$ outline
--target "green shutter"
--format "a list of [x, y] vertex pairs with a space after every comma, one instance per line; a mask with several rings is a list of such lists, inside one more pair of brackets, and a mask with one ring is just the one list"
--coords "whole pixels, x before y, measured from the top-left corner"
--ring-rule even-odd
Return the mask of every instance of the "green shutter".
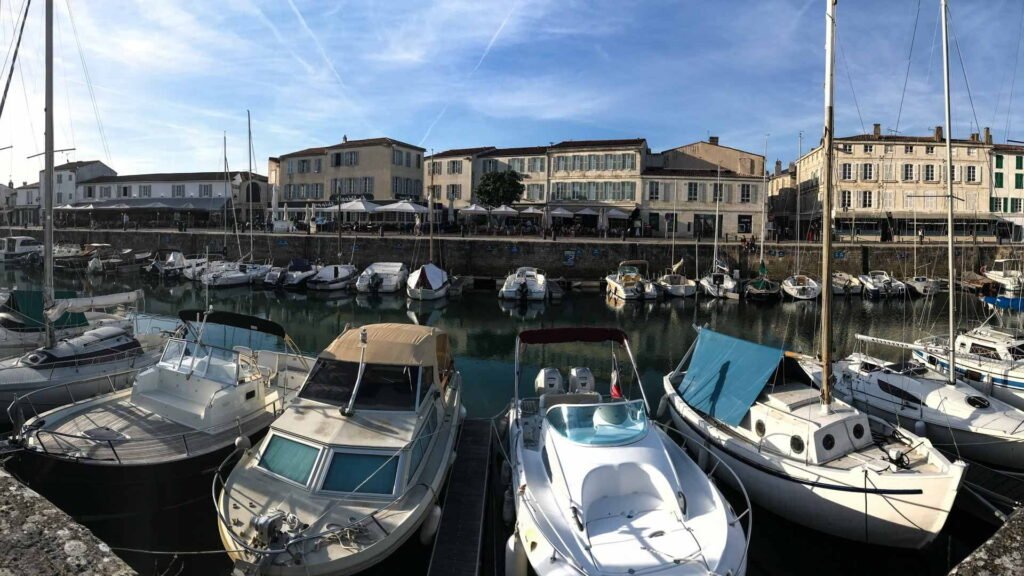
[[1003, 188], [1003, 174], [1001, 173], [995, 173], [995, 188]]
[[1016, 169], [1020, 170], [1024, 168], [1024, 156], [1016, 156]]
[[1015, 189], [1024, 189], [1024, 175], [1020, 174], [1015, 174]]
[[989, 207], [990, 212], [995, 212], [1000, 211], [998, 207], [1000, 203], [1000, 199], [998, 198], [990, 198], [990, 209]]
[[996, 158], [996, 168], [998, 169], [1002, 169], [1003, 167], [1003, 156], [1001, 155], [996, 155], [995, 160]]
[[1004, 213], [1009, 212], [1009, 198], [1003, 198], [1002, 201], [1002, 210]]

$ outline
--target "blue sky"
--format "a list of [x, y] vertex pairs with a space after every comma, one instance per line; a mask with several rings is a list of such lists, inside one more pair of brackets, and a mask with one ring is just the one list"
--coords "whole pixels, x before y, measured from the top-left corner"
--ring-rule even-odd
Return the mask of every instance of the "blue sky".
[[[265, 173], [267, 157], [350, 138], [388, 136], [439, 151], [450, 147], [538, 145], [567, 139], [645, 137], [655, 152], [718, 134], [723, 144], [760, 152], [768, 133], [769, 161], [794, 159], [798, 132], [805, 132], [805, 149], [820, 139], [822, 115], [824, 0], [596, 0], [411, 0], [372, 1], [248, 0], [102, 1], [56, 0], [56, 146], [78, 148], [57, 160], [101, 158], [121, 173], [219, 170], [223, 133], [227, 134], [231, 168], [246, 167], [245, 109], [252, 110], [256, 169]], [[938, 26], [938, 0], [847, 0], [840, 2], [836, 85], [837, 135], [855, 134], [877, 122], [903, 133], [922, 133], [942, 122], [941, 44]], [[971, 89], [972, 107], [954, 47], [954, 135], [964, 136], [978, 125], [992, 127], [997, 141], [1024, 136], [1024, 62], [1018, 62], [1023, 2], [1016, 0], [951, 0], [953, 20]], [[36, 180], [42, 159], [25, 159], [43, 148], [42, 0], [33, 4], [20, 59], [0, 125], [0, 146], [14, 144], [14, 150], [0, 152], [0, 180]], [[0, 46], [6, 52], [20, 0], [0, 4]], [[95, 112], [69, 16], [69, 3], [95, 95]], [[900, 106], [915, 20], [917, 28], [902, 113]]]

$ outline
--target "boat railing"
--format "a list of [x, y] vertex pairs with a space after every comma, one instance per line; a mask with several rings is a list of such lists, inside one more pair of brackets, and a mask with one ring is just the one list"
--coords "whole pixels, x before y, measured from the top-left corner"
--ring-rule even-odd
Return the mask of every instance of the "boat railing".
[[[30, 418], [38, 419], [43, 414], [56, 407], [82, 403], [102, 394], [113, 393], [123, 389], [132, 383], [134, 377], [144, 366], [111, 373], [100, 374], [90, 378], [57, 384], [37, 389], [23, 395], [16, 396], [7, 407], [7, 413], [16, 435], [20, 433], [26, 421]], [[54, 400], [42, 400], [43, 396], [51, 398], [64, 391], [64, 396]], [[72, 387], [80, 391], [77, 395], [73, 392]]]

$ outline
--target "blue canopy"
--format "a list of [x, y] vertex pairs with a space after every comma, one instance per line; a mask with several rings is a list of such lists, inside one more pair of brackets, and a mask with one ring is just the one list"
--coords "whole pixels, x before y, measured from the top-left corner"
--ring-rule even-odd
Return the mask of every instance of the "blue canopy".
[[1024, 311], [1024, 298], [1016, 297], [994, 297], [988, 296], [983, 298], [983, 301], [987, 304], [994, 306], [998, 308], [1016, 311]]
[[778, 367], [783, 355], [783, 350], [750, 342], [715, 332], [705, 328], [700, 331], [696, 347], [679, 390], [684, 400], [695, 409], [729, 425], [738, 425]]

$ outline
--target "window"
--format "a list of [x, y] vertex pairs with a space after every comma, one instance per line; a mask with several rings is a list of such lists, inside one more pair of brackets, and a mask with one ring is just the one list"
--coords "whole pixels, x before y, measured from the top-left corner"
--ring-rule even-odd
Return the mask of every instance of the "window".
[[421, 163], [422, 159], [421, 154], [417, 153], [416, 152], [415, 159], [416, 168], [421, 170]]
[[528, 172], [543, 172], [545, 169], [545, 157], [534, 157], [528, 159]]
[[[420, 368], [416, 366], [409, 366], [366, 364], [362, 382], [355, 405], [355, 409], [374, 410], [415, 410], [416, 398], [415, 394], [419, 381]], [[300, 397], [336, 406], [347, 406], [351, 396], [359, 370], [359, 363], [324, 359], [319, 359], [311, 372], [306, 384], [299, 393]]]
[[377, 454], [373, 453], [340, 451], [333, 451], [321, 489], [326, 491], [350, 493], [389, 495], [393, 493], [395, 489], [399, 460], [390, 453]]
[[86, 186], [85, 191], [85, 197], [88, 198], [94, 198], [94, 187], [92, 186]]
[[405, 167], [411, 167], [412, 165], [412, 161], [411, 152], [405, 150], [404, 155], [404, 163]]
[[866, 155], [867, 154], [873, 153], [873, 145], [868, 144], [863, 146], [863, 151]]
[[430, 173], [434, 175], [442, 175], [442, 163], [437, 161], [432, 161], [430, 167]]
[[58, 192], [56, 195], [56, 202], [58, 205], [62, 204], [63, 200], [63, 193]]
[[447, 187], [447, 199], [451, 200], [460, 199], [462, 198], [461, 189], [461, 184], [449, 184]]
[[288, 159], [287, 162], [287, 174], [293, 174], [295, 171], [295, 163], [293, 159]]
[[199, 197], [212, 197], [212, 184], [199, 184]]
[[448, 162], [448, 174], [462, 174], [462, 160], [452, 160]]
[[995, 188], [1003, 188], [1003, 173], [995, 173], [994, 176], [994, 184]]
[[874, 180], [874, 164], [866, 163], [862, 165], [862, 180]]
[[342, 153], [336, 152], [331, 154], [331, 160], [330, 165], [333, 167], [341, 166], [342, 160]]
[[723, 185], [719, 183], [713, 183], [713, 191], [712, 202], [720, 202], [724, 200]]
[[904, 153], [907, 154], [913, 154], [914, 150], [914, 146], [912, 145], [905, 145], [904, 148]]
[[401, 166], [403, 162], [404, 156], [402, 151], [397, 149], [393, 149], [393, 155], [392, 162], [394, 165]]
[[1015, 165], [1016, 170], [1020, 170], [1024, 169], [1024, 156], [1016, 156]]
[[536, 201], [542, 201], [544, 198], [544, 184], [529, 184], [526, 186], [527, 200]]
[[752, 202], [752, 185], [744, 183], [740, 185], [740, 203], [748, 203]]
[[1015, 213], [1020, 213], [1021, 209], [1021, 198], [1010, 198], [1010, 212]]
[[851, 205], [851, 199], [852, 195], [850, 190], [842, 190], [840, 194], [840, 208], [849, 208]]
[[318, 448], [293, 440], [277, 434], [273, 434], [266, 446], [257, 466], [299, 484], [305, 485], [308, 481], [319, 452]]
[[902, 177], [903, 181], [909, 181], [913, 180], [914, 166], [911, 164], [903, 164]]
[[873, 192], [869, 190], [862, 191], [861, 200], [861, 208], [872, 208], [873, 202]]
[[100, 198], [111, 198], [112, 188], [111, 186], [100, 186]]
[[996, 169], [1002, 169], [1003, 167], [1003, 163], [1004, 159], [1002, 155], [996, 155], [995, 158], [995, 165]]
[[652, 201], [656, 201], [660, 199], [660, 189], [659, 182], [655, 181], [650, 181], [648, 188], [648, 200]]
[[738, 233], [752, 233], [752, 215], [737, 215], [737, 227]]
[[977, 170], [976, 166], [971, 165], [967, 167], [966, 176], [966, 182], [977, 182]]
[[972, 343], [970, 349], [970, 353], [984, 358], [997, 359], [1001, 359], [996, 349], [994, 348], [975, 343]]
[[974, 156], [975, 154], [975, 149], [971, 147], [968, 147], [966, 150], [967, 156]]
[[955, 181], [957, 172], [956, 173], [955, 165], [951, 165], [953, 166], [950, 166], [950, 176], [951, 180]]
[[889, 395], [899, 399], [902, 404], [920, 405], [920, 399], [916, 396], [898, 387], [879, 379], [878, 382], [879, 389]]
[[1001, 198], [997, 198], [993, 197], [994, 198], [990, 198], [990, 205], [989, 212], [997, 212], [1001, 210]]
[[841, 179], [846, 180], [852, 180], [852, 164], [848, 163], [843, 163], [841, 166]]
[[322, 160], [319, 158], [317, 158], [313, 160], [313, 172], [316, 173], [320, 173], [322, 169]]
[[520, 173], [525, 172], [525, 158], [513, 158], [509, 160], [509, 166], [510, 170]]
[[925, 153], [930, 155], [935, 153], [935, 146], [930, 145], [925, 147]]
[[181, 198], [185, 197], [185, 185], [179, 185], [172, 185], [171, 190], [172, 194], [171, 195], [176, 198]]
[[893, 153], [894, 150], [893, 145], [889, 144], [885, 144], [883, 149], [885, 154], [889, 154]]
[[687, 201], [694, 202], [699, 200], [698, 183], [694, 182], [689, 182], [687, 185]]
[[433, 185], [428, 187], [428, 193], [431, 199], [435, 199], [440, 198], [441, 192], [441, 185]]
[[842, 152], [847, 153], [852, 153], [852, 144], [842, 144], [841, 147]]
[[126, 198], [131, 197], [131, 185], [124, 185], [119, 187], [119, 197]]
[[139, 185], [138, 193], [139, 191], [139, 197], [144, 198], [150, 198], [152, 194], [152, 189], [151, 185]]
[[482, 170], [484, 174], [492, 173], [498, 171], [498, 161], [494, 159], [484, 159], [482, 166]]
[[62, 173], [58, 173], [57, 176], [57, 183], [59, 184], [63, 182], [63, 175]]
[[1020, 174], [1015, 174], [1015, 183], [1014, 188], [1018, 190], [1024, 189], [1024, 175]]
[[924, 166], [925, 181], [936, 181], [935, 174], [935, 165], [929, 164]]
[[432, 410], [424, 425], [420, 430], [419, 434], [410, 451], [410, 460], [408, 468], [410, 478], [417, 471], [422, 460], [427, 451], [433, 436], [432, 436], [437, 427], [437, 412]]

